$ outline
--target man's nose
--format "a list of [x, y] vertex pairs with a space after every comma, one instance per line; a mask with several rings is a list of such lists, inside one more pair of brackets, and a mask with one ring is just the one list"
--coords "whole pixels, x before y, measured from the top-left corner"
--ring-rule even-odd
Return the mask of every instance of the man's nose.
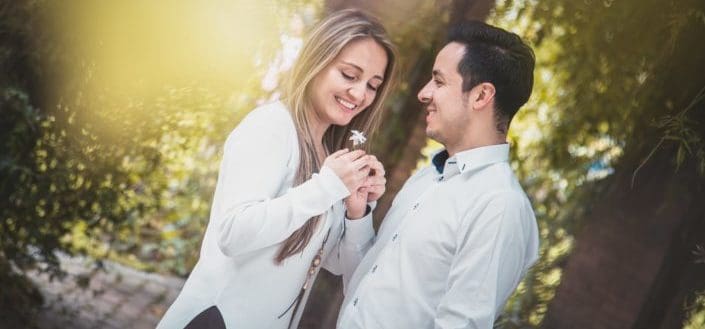
[[428, 82], [419, 92], [417, 95], [417, 97], [421, 103], [422, 103], [426, 104], [430, 102], [432, 98], [432, 93], [429, 87], [429, 86]]

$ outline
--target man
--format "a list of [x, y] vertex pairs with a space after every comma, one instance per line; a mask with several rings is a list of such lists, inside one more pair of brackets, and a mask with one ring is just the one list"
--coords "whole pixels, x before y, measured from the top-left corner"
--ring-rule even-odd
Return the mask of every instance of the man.
[[492, 328], [495, 319], [529, 267], [538, 259], [538, 231], [531, 205], [513, 173], [509, 161], [509, 148], [506, 137], [512, 117], [529, 98], [533, 83], [534, 56], [532, 50], [516, 35], [480, 22], [466, 22], [450, 30], [448, 44], [438, 53], [433, 69], [432, 78], [418, 94], [419, 100], [426, 105], [427, 135], [445, 146], [445, 150], [433, 156], [431, 165], [412, 176], [397, 195], [381, 227], [374, 246], [370, 249], [351, 278], [338, 320], [338, 328]]

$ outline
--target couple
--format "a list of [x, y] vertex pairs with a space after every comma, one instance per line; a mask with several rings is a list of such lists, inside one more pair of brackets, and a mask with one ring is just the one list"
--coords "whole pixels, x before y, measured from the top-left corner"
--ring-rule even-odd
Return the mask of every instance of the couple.
[[327, 17], [312, 30], [292, 70], [282, 100], [252, 110], [227, 139], [212, 208], [199, 259], [181, 293], [159, 323], [158, 328], [295, 328], [320, 266], [343, 277], [345, 297], [338, 320], [338, 328], [491, 328], [502, 307], [538, 255], [538, 234], [533, 211], [508, 162], [507, 128], [514, 114], [528, 99], [532, 90], [534, 59], [531, 49], [514, 34], [479, 22], [463, 23], [450, 30], [448, 44], [438, 53], [430, 80], [417, 95], [427, 107], [427, 135], [446, 147], [432, 158], [432, 165], [417, 172], [401, 189], [375, 237], [371, 213], [385, 189], [384, 169], [378, 159], [362, 150], [348, 150], [351, 129], [374, 135], [395, 69], [395, 51], [381, 24], [357, 10], [342, 10]]

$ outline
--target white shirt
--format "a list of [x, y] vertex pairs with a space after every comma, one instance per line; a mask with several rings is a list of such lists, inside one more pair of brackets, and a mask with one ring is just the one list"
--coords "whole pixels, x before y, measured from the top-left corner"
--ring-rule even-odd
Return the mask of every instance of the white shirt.
[[[347, 188], [331, 169], [324, 167], [309, 180], [298, 186], [292, 187], [299, 160], [296, 132], [291, 116], [282, 103], [276, 102], [254, 109], [230, 135], [226, 142], [209, 221], [201, 248], [200, 257], [179, 295], [159, 323], [158, 328], [182, 328], [198, 314], [212, 305], [216, 305], [223, 316], [227, 327], [237, 329], [258, 328], [287, 328], [291, 317], [291, 309], [282, 319], [278, 318], [296, 298], [303, 284], [313, 258], [318, 251], [329, 228], [330, 236], [324, 250], [322, 266], [335, 274], [343, 274], [345, 283], [375, 236], [370, 215], [355, 221], [344, 219], [343, 198], [349, 195]], [[325, 213], [316, 232], [303, 252], [289, 257], [280, 265], [275, 264], [274, 259], [283, 241], [310, 218]], [[310, 290], [309, 288], [294, 319], [297, 324]]]
[[348, 286], [338, 321], [338, 328], [346, 329], [359, 328], [371, 329], [376, 328], [492, 328], [495, 318], [528, 269], [538, 258], [538, 234], [536, 221], [530, 203], [514, 175], [508, 161], [509, 145], [504, 144], [478, 148], [462, 152], [446, 160], [448, 154], [444, 151], [434, 156], [434, 164], [421, 170], [409, 179], [396, 197], [381, 227], [375, 243], [360, 263]]

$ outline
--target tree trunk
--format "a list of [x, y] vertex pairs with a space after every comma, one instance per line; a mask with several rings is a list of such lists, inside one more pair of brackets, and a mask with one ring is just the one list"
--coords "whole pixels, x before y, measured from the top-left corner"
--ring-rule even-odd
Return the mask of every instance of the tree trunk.
[[631, 188], [631, 170], [623, 170], [612, 178], [594, 210], [584, 218], [585, 225], [577, 237], [577, 245], [570, 257], [562, 276], [562, 281], [550, 306], [544, 322], [544, 328], [681, 328], [684, 316], [684, 300], [693, 298], [693, 291], [705, 289], [705, 266], [694, 263], [693, 251], [697, 244], [705, 245], [705, 185], [692, 166], [682, 167], [676, 172], [672, 164], [676, 150], [662, 150], [640, 170], [635, 186]]

